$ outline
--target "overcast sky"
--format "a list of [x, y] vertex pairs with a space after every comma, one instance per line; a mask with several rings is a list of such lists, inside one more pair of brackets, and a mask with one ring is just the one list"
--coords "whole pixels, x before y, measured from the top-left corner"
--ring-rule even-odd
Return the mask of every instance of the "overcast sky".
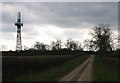
[[119, 0], [0, 0], [3, 2], [119, 2]]
[[16, 42], [16, 28], [14, 25], [14, 24], [16, 21], [17, 16], [17, 12], [21, 11], [23, 25], [25, 25], [22, 28], [22, 46], [26, 45], [26, 46], [30, 47], [37, 41], [43, 42], [47, 44], [50, 44], [50, 42], [56, 40], [56, 39], [60, 39], [63, 41], [64, 41], [68, 38], [72, 38], [74, 40], [80, 41], [81, 43], [86, 39], [90, 38], [90, 35], [88, 34], [95, 25], [102, 24], [109, 24], [111, 25], [111, 29], [115, 32], [113, 33], [117, 33], [118, 25], [118, 3], [116, 2], [44, 2], [21, 2], [17, 3], [13, 2], [5, 2], [7, 3], [2, 3], [2, 36], [0, 39], [3, 45], [6, 45], [7, 50], [15, 50]]

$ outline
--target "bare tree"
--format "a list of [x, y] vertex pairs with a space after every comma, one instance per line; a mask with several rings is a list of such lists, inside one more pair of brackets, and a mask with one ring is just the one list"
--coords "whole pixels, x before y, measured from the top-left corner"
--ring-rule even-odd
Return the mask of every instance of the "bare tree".
[[37, 50], [46, 50], [46, 45], [43, 43], [41, 43], [37, 41], [34, 45], [34, 48]]
[[65, 47], [66, 45], [67, 49], [72, 50], [81, 50], [81, 44], [77, 41], [75, 41], [70, 38], [68, 38], [65, 44]]
[[100, 51], [112, 51], [112, 43], [113, 43], [112, 39], [111, 35], [112, 37], [112, 32], [110, 28], [110, 25], [108, 24], [101, 24], [99, 25], [94, 27], [93, 32], [89, 33], [91, 34], [93, 38], [90, 40], [88, 44], [89, 44], [88, 47], [89, 45], [91, 50], [92, 49]]
[[69, 37], [66, 41], [65, 45], [68, 50], [72, 50], [72, 39], [70, 38]]
[[40, 50], [41, 48], [40, 42], [36, 41], [34, 45], [34, 47], [36, 50]]
[[56, 49], [59, 50], [61, 49], [61, 40], [57, 40], [56, 43]]
[[84, 40], [83, 44], [84, 42], [84, 48], [88, 51], [92, 51], [96, 50], [96, 46], [93, 41], [94, 40], [85, 39], [87, 40]]
[[51, 46], [52, 50], [60, 50], [62, 45], [61, 44], [61, 40], [57, 40], [56, 42], [54, 41], [51, 42]]
[[25, 44], [24, 46], [24, 51], [29, 50], [29, 46], [28, 48]]
[[56, 46], [55, 41], [52, 41], [51, 44], [51, 48], [52, 50], [56, 50]]

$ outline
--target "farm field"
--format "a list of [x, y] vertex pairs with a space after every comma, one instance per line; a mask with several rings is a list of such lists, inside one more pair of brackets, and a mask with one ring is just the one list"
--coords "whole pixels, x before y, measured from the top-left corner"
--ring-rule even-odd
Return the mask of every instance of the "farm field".
[[70, 72], [79, 65], [83, 63], [89, 56], [90, 55], [84, 55], [86, 56], [82, 55], [78, 57], [77, 58], [71, 59], [62, 64], [55, 67], [52, 67], [42, 72], [39, 71], [39, 72], [34, 73], [26, 75], [19, 77], [16, 79], [14, 80], [17, 81], [22, 81], [20, 80], [27, 81], [57, 81], [63, 76]]
[[[74, 59], [78, 59], [76, 58], [81, 57], [84, 55], [78, 54], [74, 55], [52, 55], [48, 56], [50, 55], [33, 56], [3, 56], [2, 59], [2, 65], [3, 63], [2, 67], [3, 71], [2, 70], [3, 74], [3, 81], [13, 80], [20, 76], [28, 75], [29, 74], [38, 72], [42, 72], [48, 69], [64, 64], [64, 63]], [[75, 66], [71, 64], [71, 63], [68, 65], [70, 65]], [[82, 62], [82, 57], [81, 60]], [[79, 59], [80, 61], [80, 58]]]
[[104, 57], [98, 54], [80, 53], [76, 53], [78, 54], [62, 55], [51, 55], [27, 56], [3, 56], [2, 59], [2, 71], [3, 75], [2, 76], [3, 81], [68, 81], [66, 80], [71, 81], [119, 81], [119, 69], [118, 67], [119, 63], [119, 59], [117, 58], [108, 57], [107, 55], [105, 56]]
[[93, 73], [94, 81], [119, 81], [120, 79], [119, 66], [118, 67], [119, 63], [119, 59], [117, 58], [113, 58], [105, 57], [95, 56], [95, 58], [93, 66]]

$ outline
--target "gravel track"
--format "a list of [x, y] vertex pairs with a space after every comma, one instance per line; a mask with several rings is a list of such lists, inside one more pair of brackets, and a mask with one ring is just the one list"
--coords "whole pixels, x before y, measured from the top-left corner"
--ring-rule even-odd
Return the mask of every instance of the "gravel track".
[[90, 55], [90, 57], [82, 64], [77, 67], [72, 71], [66, 75], [62, 77], [59, 81], [92, 81], [92, 71], [93, 69], [92, 68], [94, 59], [94, 55]]

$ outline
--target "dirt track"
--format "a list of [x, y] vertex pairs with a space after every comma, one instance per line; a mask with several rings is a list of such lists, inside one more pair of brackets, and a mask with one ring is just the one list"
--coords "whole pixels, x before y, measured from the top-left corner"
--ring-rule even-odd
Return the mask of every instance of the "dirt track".
[[65, 76], [60, 79], [59, 81], [92, 81], [92, 68], [94, 57], [94, 55], [91, 55], [84, 63], [80, 65], [72, 71]]

